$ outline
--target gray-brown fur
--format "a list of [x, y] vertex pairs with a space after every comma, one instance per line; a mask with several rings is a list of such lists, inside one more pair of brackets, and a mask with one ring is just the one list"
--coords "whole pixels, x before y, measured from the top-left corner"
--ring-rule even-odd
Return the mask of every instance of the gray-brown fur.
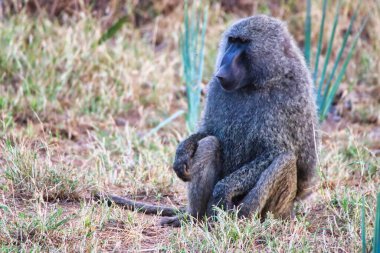
[[[311, 78], [304, 59], [283, 22], [267, 16], [261, 15], [241, 20], [230, 27], [222, 36], [216, 66], [216, 72], [209, 83], [206, 104], [198, 132], [190, 136], [178, 145], [173, 169], [182, 180], [188, 182], [188, 193], [189, 203], [187, 211], [193, 217], [209, 216], [214, 214], [213, 207], [218, 206], [227, 210], [239, 208], [239, 216], [248, 216], [257, 211], [263, 218], [268, 211], [279, 217], [288, 217], [292, 212], [294, 200], [303, 198], [310, 193], [313, 185], [318, 148], [316, 107]], [[164, 217], [161, 224], [179, 225], [181, 216], [175, 217]], [[153, 211], [158, 211], [160, 207], [156, 206]]]

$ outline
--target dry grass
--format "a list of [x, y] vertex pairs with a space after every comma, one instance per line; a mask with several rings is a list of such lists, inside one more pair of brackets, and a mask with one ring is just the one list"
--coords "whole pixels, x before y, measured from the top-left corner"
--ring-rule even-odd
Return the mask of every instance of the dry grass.
[[[98, 46], [93, 46], [102, 33], [102, 22], [85, 13], [74, 16], [62, 23], [45, 17], [31, 17], [21, 13], [0, 23], [0, 251], [146, 251], [193, 252], [259, 251], [270, 252], [356, 252], [361, 250], [361, 220], [362, 196], [366, 198], [365, 207], [368, 244], [373, 235], [375, 196], [380, 184], [380, 138], [379, 59], [380, 41], [376, 36], [379, 25], [379, 6], [372, 2], [362, 6], [361, 17], [370, 9], [374, 12], [343, 86], [337, 109], [344, 118], [337, 122], [332, 117], [322, 126], [323, 144], [318, 169], [320, 180], [319, 188], [311, 198], [297, 205], [296, 218], [289, 221], [268, 219], [262, 224], [255, 218], [238, 221], [233, 214], [220, 213], [218, 222], [199, 226], [187, 222], [181, 229], [161, 228], [156, 225], [158, 218], [103, 205], [90, 200], [91, 189], [99, 188], [151, 202], [180, 206], [186, 203], [185, 184], [176, 178], [170, 167], [178, 140], [186, 136], [184, 119], [178, 119], [163, 128], [156, 134], [147, 136], [148, 131], [178, 110], [186, 108], [178, 45], [178, 36], [181, 25], [182, 8], [176, 8], [169, 15], [159, 16], [150, 23], [138, 29], [129, 21], [113, 40]], [[220, 34], [237, 16], [223, 12], [217, 3], [211, 8], [207, 35], [204, 85], [212, 74]], [[290, 30], [302, 45], [303, 8], [290, 1], [280, 6], [259, 1], [254, 10], [270, 13], [288, 21]], [[347, 24], [353, 4], [343, 10], [342, 25]], [[314, 9], [313, 18], [318, 19], [321, 10]]]

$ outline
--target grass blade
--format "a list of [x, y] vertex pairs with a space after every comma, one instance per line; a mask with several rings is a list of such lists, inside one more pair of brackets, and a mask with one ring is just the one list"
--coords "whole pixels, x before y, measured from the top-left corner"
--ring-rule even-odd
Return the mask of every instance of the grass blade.
[[362, 248], [362, 253], [366, 253], [367, 252], [366, 248], [366, 232], [365, 228], [366, 224], [365, 219], [365, 199], [363, 195], [362, 199], [361, 212], [361, 230]]
[[339, 18], [339, 11], [341, 4], [341, 0], [339, 0], [338, 4], [337, 4], [335, 13], [333, 27], [329, 40], [328, 47], [325, 59], [320, 81], [318, 87], [317, 99], [318, 109], [320, 110], [322, 109], [321, 106], [322, 87], [324, 83], [326, 75], [327, 68], [329, 61], [331, 55], [333, 42], [335, 37], [335, 33], [337, 25]]
[[[195, 48], [195, 44], [197, 40], [197, 35], [195, 34], [196, 18], [196, 4], [194, 3], [193, 2], [192, 6], [189, 32], [189, 48], [190, 64], [189, 68], [190, 70], [191, 84], [190, 88], [194, 89], [194, 74], [196, 66], [195, 55], [196, 53]], [[192, 91], [189, 95], [193, 97], [194, 93]]]
[[[208, 18], [208, 9], [207, 6], [204, 13], [202, 30], [201, 39], [201, 47], [199, 53], [199, 57], [198, 61], [199, 63], [198, 82], [200, 84], [202, 80], [203, 73], [204, 57], [204, 50], [205, 40], [206, 30]], [[199, 88], [199, 96], [201, 90]]]
[[306, 62], [308, 66], [310, 66], [311, 50], [311, 0], [307, 0], [306, 18], [305, 21], [305, 38], [304, 53]]
[[152, 135], [159, 131], [162, 128], [171, 122], [175, 119], [183, 114], [184, 114], [184, 112], [183, 110], [179, 110], [172, 115], [161, 122], [155, 127], [148, 132], [144, 137], [147, 137]]
[[198, 88], [198, 96], [200, 97], [201, 92], [201, 88], [200, 85], [202, 81], [203, 72], [204, 60], [204, 50], [205, 42], [206, 30], [208, 19], [208, 8], [206, 7], [204, 11], [203, 21], [200, 42], [201, 42], [199, 52], [199, 58], [197, 59], [198, 65], [198, 74], [197, 78]]
[[380, 191], [377, 195], [377, 200], [376, 215], [374, 231], [374, 244], [373, 253], [380, 253]]
[[352, 57], [357, 43], [360, 36], [368, 20], [368, 16], [363, 22], [358, 32], [355, 37], [348, 54], [338, 75], [337, 79], [333, 85], [329, 93], [324, 95], [328, 97], [319, 118], [323, 119], [325, 118], [330, 107], [334, 97], [345, 74], [348, 64]]
[[313, 75], [313, 79], [315, 83], [317, 82], [318, 74], [318, 70], [319, 60], [321, 52], [323, 41], [324, 28], [326, 12], [327, 2], [327, 0], [323, 0], [322, 21], [321, 19], [321, 21], [319, 35], [318, 41], [317, 50], [315, 61], [315, 65]]
[[97, 44], [99, 45], [111, 38], [117, 33], [128, 20], [128, 16], [126, 15], [116, 21], [106, 32], [102, 34], [101, 38], [99, 39]]

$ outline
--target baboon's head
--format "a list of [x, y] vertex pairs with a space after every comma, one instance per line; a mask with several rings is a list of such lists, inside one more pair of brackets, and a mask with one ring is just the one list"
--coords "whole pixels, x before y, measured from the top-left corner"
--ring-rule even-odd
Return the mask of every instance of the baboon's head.
[[220, 45], [218, 59], [216, 65], [216, 77], [224, 89], [232, 91], [247, 86], [262, 87], [269, 80], [281, 76], [287, 75], [292, 66], [294, 61], [303, 61], [300, 56], [298, 48], [295, 45], [284, 23], [277, 19], [263, 15], [259, 15], [244, 19], [233, 25], [226, 31]]

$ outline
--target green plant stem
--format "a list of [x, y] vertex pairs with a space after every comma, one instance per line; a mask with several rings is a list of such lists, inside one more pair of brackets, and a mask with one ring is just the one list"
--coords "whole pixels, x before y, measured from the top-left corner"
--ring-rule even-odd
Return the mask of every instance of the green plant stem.
[[205, 34], [207, 23], [207, 6], [204, 10], [203, 21], [201, 28], [201, 19], [200, 10], [197, 10], [196, 3], [193, 3], [189, 16], [189, 9], [187, 0], [186, 0], [184, 8], [184, 31], [180, 36], [180, 44], [183, 67], [183, 75], [186, 86], [186, 90], [188, 109], [186, 116], [187, 127], [191, 133], [195, 130], [198, 120], [200, 112], [201, 86], [203, 71], [204, 45], [205, 41]]
[[322, 120], [326, 117], [329, 107], [331, 104], [335, 95], [344, 76], [348, 65], [353, 55], [354, 51], [355, 48], [361, 33], [363, 30], [368, 20], [368, 17], [366, 17], [361, 26], [360, 29], [356, 35], [350, 49], [346, 59], [345, 60], [336, 80], [330, 92], [324, 96], [328, 96], [327, 101], [324, 107], [320, 116]]
[[[358, 4], [356, 7], [354, 14], [351, 18], [348, 29], [347, 30], [344, 36], [344, 38], [338, 54], [334, 63], [334, 65], [329, 77], [329, 78], [326, 84], [326, 87], [323, 93], [324, 95], [323, 97], [322, 108], [329, 107], [330, 107], [330, 105], [326, 103], [330, 95], [331, 89], [332, 80], [333, 80], [336, 71], [342, 56], [348, 40], [348, 38], [351, 33], [353, 24], [357, 16], [359, 7], [360, 7], [361, 3], [361, 1], [360, 0]], [[336, 84], [339, 86], [340, 83]]]
[[318, 46], [315, 60], [315, 64], [313, 76], [314, 83], [316, 83], [317, 82], [318, 74], [319, 60], [321, 52], [323, 41], [324, 28], [326, 12], [327, 2], [327, 0], [323, 0], [323, 1], [322, 20], [320, 26], [319, 36], [318, 41]]
[[339, 18], [339, 11], [341, 4], [341, 0], [339, 0], [338, 4], [337, 4], [334, 18], [333, 29], [332, 29], [328, 45], [328, 47], [322, 72], [321, 77], [321, 79], [319, 83], [317, 97], [318, 101], [317, 101], [319, 112], [322, 108], [321, 107], [321, 104], [322, 88], [325, 80], [327, 68], [331, 54], [332, 50], [333, 43], [335, 35], [335, 33]]
[[307, 6], [305, 24], [305, 38], [304, 53], [307, 65], [310, 66], [311, 50], [311, 0], [307, 0]]
[[377, 199], [376, 216], [374, 230], [374, 244], [373, 253], [380, 253], [380, 191], [377, 195]]
[[363, 195], [362, 199], [361, 212], [361, 229], [362, 247], [362, 253], [366, 253], [367, 252], [366, 248], [366, 232], [365, 225], [366, 227], [365, 216], [365, 198]]

